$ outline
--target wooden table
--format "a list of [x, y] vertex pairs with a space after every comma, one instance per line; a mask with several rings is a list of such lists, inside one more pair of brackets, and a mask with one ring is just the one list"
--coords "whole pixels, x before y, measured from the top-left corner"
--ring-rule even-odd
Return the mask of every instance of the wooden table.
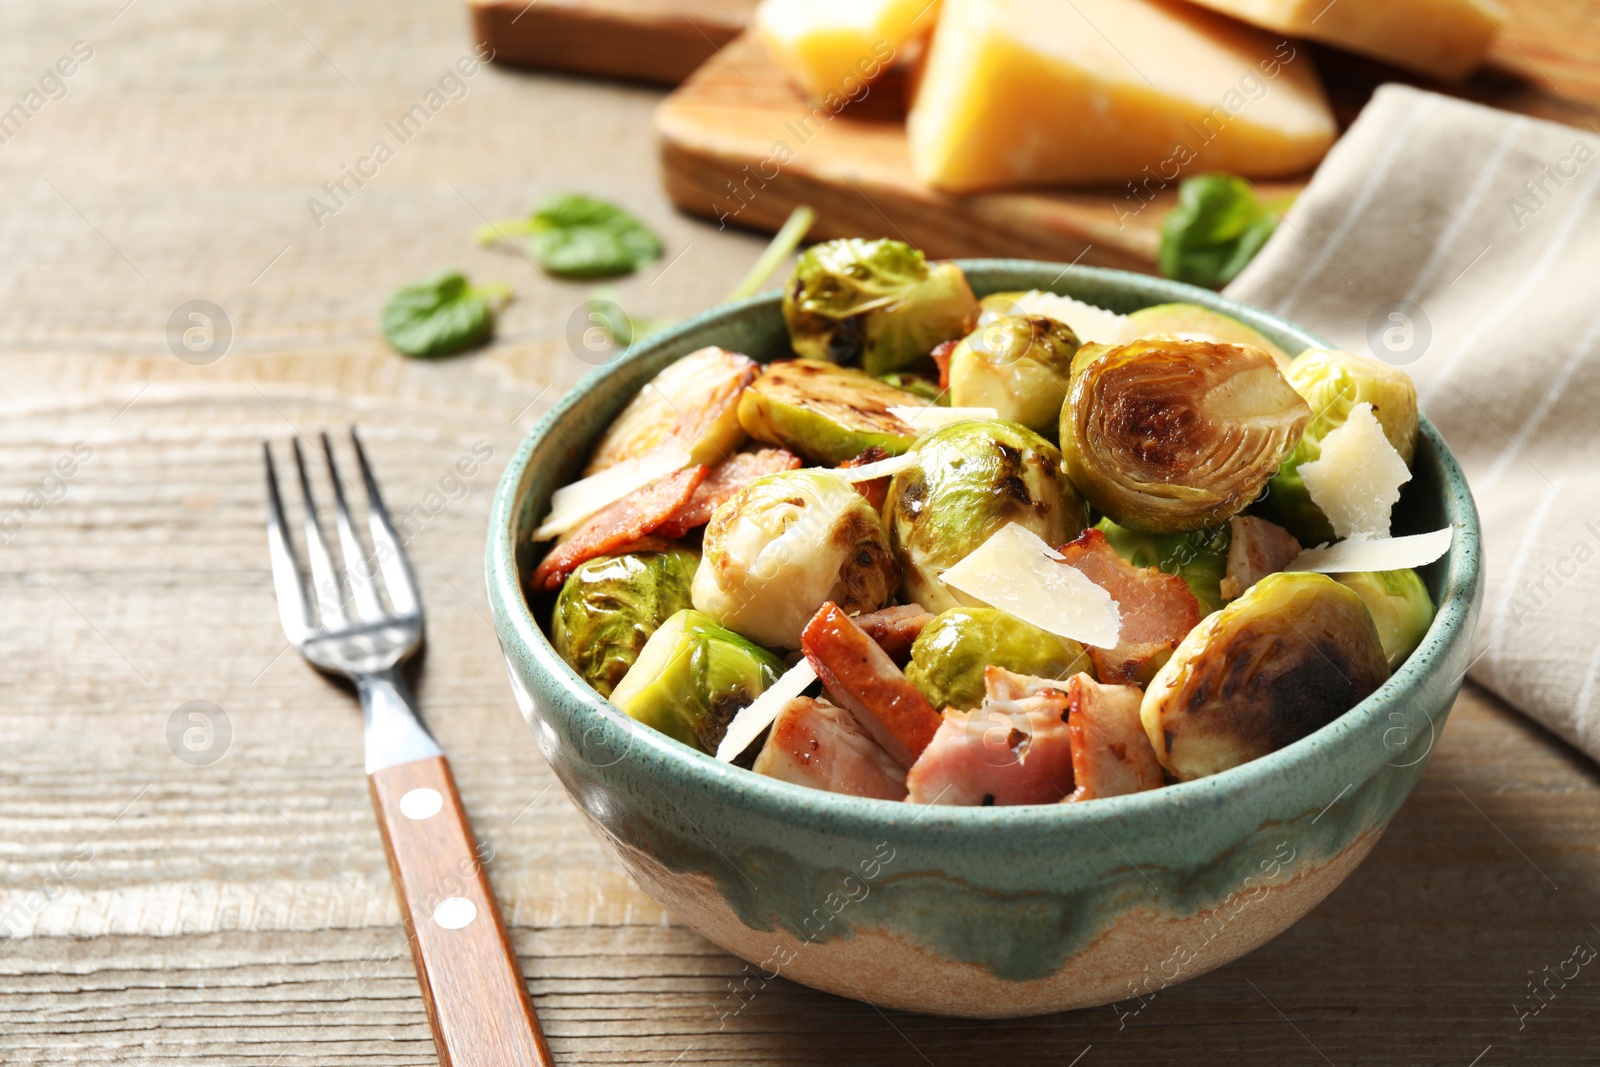
[[[436, 1063], [364, 781], [354, 700], [287, 651], [274, 614], [263, 538], [259, 440], [359, 422], [395, 510], [404, 515], [431, 622], [417, 693], [454, 762], [550, 1041], [561, 1063], [914, 1064], [1578, 1064], [1600, 1059], [1600, 967], [1590, 966], [1539, 1002], [1529, 992], [1584, 943], [1600, 947], [1600, 778], [1594, 766], [1486, 697], [1463, 696], [1418, 790], [1372, 857], [1326, 903], [1274, 943], [1224, 970], [1162, 994], [1134, 1018], [1107, 1009], [994, 1025], [901, 1016], [776, 982], [736, 1017], [718, 1020], [737, 962], [674, 922], [633, 886], [594, 841], [540, 758], [511, 701], [482, 592], [482, 539], [490, 488], [521, 436], [556, 394], [590, 368], [569, 346], [569, 321], [588, 290], [544, 281], [515, 253], [474, 248], [468, 231], [564, 187], [591, 191], [633, 206], [666, 237], [668, 260], [618, 288], [636, 313], [687, 314], [731, 288], [762, 242], [673, 216], [660, 193], [648, 128], [655, 91], [480, 70], [404, 144], [387, 131], [466, 52], [466, 16], [451, 0], [88, 0], [0, 6], [0, 103], [9, 108], [81, 39], [94, 52], [0, 149], [0, 513], [0, 619], [0, 1063], [314, 1066]], [[497, 345], [483, 354], [432, 364], [399, 359], [375, 337], [376, 310], [394, 285], [452, 264], [517, 287]], [[165, 336], [175, 307], [206, 299], [225, 309], [234, 335], [225, 357], [202, 367], [176, 359]], [[340, 204], [319, 191], [381, 138], [395, 153]]]

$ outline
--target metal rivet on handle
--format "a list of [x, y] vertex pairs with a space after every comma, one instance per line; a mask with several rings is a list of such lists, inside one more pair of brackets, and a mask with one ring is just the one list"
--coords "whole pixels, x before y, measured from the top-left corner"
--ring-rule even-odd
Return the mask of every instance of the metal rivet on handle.
[[477, 915], [477, 910], [472, 901], [461, 897], [452, 897], [444, 900], [434, 909], [433, 919], [437, 926], [450, 930], [461, 929], [472, 923]]
[[420, 786], [405, 793], [400, 800], [400, 813], [413, 820], [425, 820], [436, 814], [443, 808], [443, 796], [435, 789]]

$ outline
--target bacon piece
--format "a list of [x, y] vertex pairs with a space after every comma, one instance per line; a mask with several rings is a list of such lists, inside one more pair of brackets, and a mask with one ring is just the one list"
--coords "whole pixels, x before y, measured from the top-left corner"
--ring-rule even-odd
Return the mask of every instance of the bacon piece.
[[1142, 723], [1140, 712], [1143, 693], [1137, 686], [1101, 684], [1082, 672], [1067, 680], [1068, 730], [1070, 735], [1075, 788], [1066, 801], [1080, 801], [1133, 793], [1160, 787], [1164, 781], [1162, 770]]
[[925, 626], [935, 617], [920, 605], [914, 603], [880, 609], [855, 616], [852, 621], [863, 630], [899, 665], [904, 665], [910, 658], [912, 645]]
[[800, 458], [782, 448], [763, 448], [758, 450], [738, 452], [714, 466], [695, 490], [690, 499], [656, 530], [657, 535], [668, 538], [681, 538], [690, 530], [706, 523], [715, 509], [756, 478], [766, 475], [799, 468], [802, 464]]
[[948, 390], [950, 386], [949, 371], [952, 355], [959, 342], [954, 340], [948, 340], [939, 344], [931, 350], [930, 355], [939, 370], [939, 383], [941, 390]]
[[1141, 568], [1118, 556], [1101, 531], [1091, 528], [1060, 550], [1065, 560], [1107, 591], [1117, 603], [1121, 616], [1120, 643], [1113, 649], [1086, 648], [1100, 681], [1113, 684], [1146, 685], [1180, 642], [1201, 620], [1199, 602], [1182, 578], [1153, 567]]
[[1236, 599], [1263, 577], [1283, 570], [1300, 554], [1302, 547], [1296, 538], [1285, 529], [1264, 519], [1248, 516], [1235, 516], [1230, 521], [1231, 538], [1225, 575], [1220, 585], [1221, 596], [1226, 600]]
[[1074, 790], [1073, 750], [1066, 718], [1069, 704], [1064, 682], [1018, 675], [992, 665], [985, 669], [986, 696], [979, 710], [965, 712], [946, 708], [940, 728], [907, 775], [908, 800], [914, 803], [975, 806], [1057, 803]]
[[536, 591], [557, 590], [574, 569], [590, 559], [607, 554], [645, 538], [653, 533], [690, 499], [709, 471], [705, 465], [687, 467], [623, 497], [588, 519], [565, 539], [557, 543], [536, 569], [529, 582]]
[[[886, 497], [890, 481], [889, 476], [861, 482], [853, 483], [858, 492], [865, 497], [874, 509], [881, 511]], [[889, 458], [891, 454], [880, 446], [873, 445], [855, 457], [839, 465], [841, 469], [865, 466]]]
[[850, 712], [899, 765], [909, 767], [928, 744], [941, 723], [939, 717], [920, 692], [904, 676], [885, 651], [835, 604], [828, 601], [817, 611], [801, 635], [802, 650], [835, 702]]
[[905, 772], [846, 710], [819, 700], [802, 696], [791, 700], [780, 712], [752, 769], [757, 773], [796, 784], [849, 795], [901, 801], [906, 797]]

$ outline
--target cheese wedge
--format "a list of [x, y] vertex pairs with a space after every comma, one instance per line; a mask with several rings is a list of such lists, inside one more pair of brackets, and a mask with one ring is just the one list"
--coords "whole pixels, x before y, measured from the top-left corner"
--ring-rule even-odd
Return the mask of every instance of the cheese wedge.
[[854, 99], [865, 85], [890, 67], [908, 45], [930, 32], [938, 17], [939, 0], [763, 0], [754, 14], [754, 25], [786, 75], [808, 96], [823, 101], [831, 95]]
[[1277, 33], [1316, 40], [1449, 80], [1460, 79], [1480, 64], [1504, 18], [1504, 12], [1494, 0], [1322, 0], [1194, 0], [1207, 7]]
[[1176, 0], [946, 0], [908, 120], [913, 168], [921, 179], [943, 190], [962, 192], [1029, 185], [1136, 179], [1162, 187], [1183, 176], [1215, 169], [1252, 177], [1278, 177], [1306, 170], [1321, 158], [1336, 137], [1336, 126], [1306, 48]]

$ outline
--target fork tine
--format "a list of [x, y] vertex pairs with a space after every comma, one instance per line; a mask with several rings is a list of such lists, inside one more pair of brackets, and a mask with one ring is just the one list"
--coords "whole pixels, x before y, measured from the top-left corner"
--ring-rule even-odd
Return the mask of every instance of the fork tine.
[[314, 591], [318, 606], [321, 625], [325, 627], [341, 625], [348, 620], [343, 608], [341, 587], [319, 525], [315, 498], [312, 492], [299, 438], [293, 440], [293, 449], [305, 506], [305, 536]]
[[328, 435], [324, 430], [321, 436], [333, 493], [337, 531], [346, 573], [358, 617], [369, 620], [382, 617], [383, 608], [376, 591], [369, 559], [351, 524], [342, 482]]
[[312, 623], [301, 572], [284, 517], [279, 486], [270, 444], [264, 439], [262, 443], [265, 465], [268, 512], [267, 530], [269, 543], [269, 551], [280, 618], [286, 635], [292, 644], [299, 645], [310, 630]]
[[368, 499], [369, 527], [376, 555], [383, 573], [391, 602], [396, 612], [403, 614], [420, 613], [420, 603], [415, 581], [402, 547], [397, 537], [356, 429], [353, 425], [350, 430]]

